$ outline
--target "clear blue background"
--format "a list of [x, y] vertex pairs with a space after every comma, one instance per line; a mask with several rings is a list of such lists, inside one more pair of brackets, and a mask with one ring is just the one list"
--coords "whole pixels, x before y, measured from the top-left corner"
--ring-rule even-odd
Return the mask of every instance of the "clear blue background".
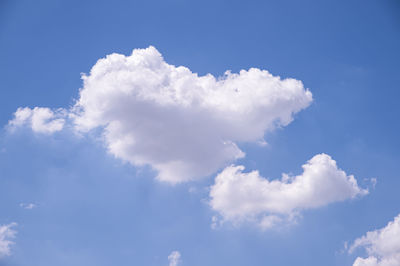
[[[135, 169], [108, 155], [101, 144], [90, 138], [77, 139], [66, 131], [50, 137], [36, 136], [29, 132], [19, 132], [11, 137], [3, 129], [0, 139], [0, 225], [16, 221], [18, 233], [12, 256], [0, 260], [2, 266], [168, 265], [167, 257], [174, 249], [181, 252], [184, 265], [275, 265], [305, 265], [310, 266], [351, 265], [357, 254], [342, 253], [344, 243], [362, 235], [367, 231], [382, 227], [400, 212], [400, 139], [399, 106], [400, 90], [400, 2], [395, 0], [377, 0], [234, 1], [211, 0], [197, 1], [180, 0], [146, 1], [24, 1], [0, 0], [0, 125], [5, 126], [18, 106], [68, 107], [72, 105], [81, 86], [80, 73], [87, 73], [98, 59], [114, 52], [129, 54], [133, 48], [143, 48], [153, 44], [161, 52], [168, 63], [187, 66], [196, 73], [220, 75], [227, 69], [234, 71], [256, 67], [268, 70], [275, 75], [300, 79], [313, 93], [316, 102], [298, 115], [293, 123], [266, 136], [268, 147], [241, 144], [248, 156], [240, 162], [250, 169], [258, 169], [266, 177], [279, 178], [282, 172], [300, 173], [302, 164], [316, 154], [323, 152], [330, 154], [347, 173], [354, 174], [362, 187], [370, 187], [371, 193], [366, 197], [304, 212], [299, 224], [282, 230], [262, 232], [251, 226], [236, 228], [227, 226], [216, 231], [210, 228], [212, 212], [207, 204], [207, 187], [213, 182], [212, 177], [201, 182], [171, 186], [154, 181], [151, 169]], [[18, 207], [21, 202], [33, 202], [39, 206], [31, 211]], [[375, 190], [366, 179], [374, 177], [379, 180]]]

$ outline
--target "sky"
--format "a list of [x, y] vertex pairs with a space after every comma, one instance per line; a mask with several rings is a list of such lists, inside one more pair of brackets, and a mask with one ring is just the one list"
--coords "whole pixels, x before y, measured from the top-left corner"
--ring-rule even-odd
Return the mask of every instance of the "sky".
[[174, 266], [219, 265], [400, 266], [400, 155], [399, 91], [400, 4], [397, 0], [301, 1], [172, 0], [156, 1], [23, 1], [0, 0], [0, 266], [167, 265]]

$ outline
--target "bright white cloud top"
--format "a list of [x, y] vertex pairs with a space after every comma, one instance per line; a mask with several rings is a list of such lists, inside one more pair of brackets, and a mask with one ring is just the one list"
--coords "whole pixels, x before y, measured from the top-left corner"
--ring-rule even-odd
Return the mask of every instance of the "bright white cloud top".
[[135, 49], [131, 55], [112, 54], [98, 61], [87, 76], [83, 76], [84, 84], [74, 110], [76, 127], [81, 131], [87, 131], [96, 128], [103, 128], [106, 143], [110, 152], [117, 157], [136, 165], [150, 165], [158, 171], [158, 179], [174, 183], [197, 179], [213, 173], [245, 155], [237, 146], [237, 142], [254, 142], [262, 140], [265, 132], [280, 126], [285, 126], [293, 120], [293, 114], [307, 107], [312, 102], [312, 94], [303, 86], [302, 82], [294, 79], [281, 79], [272, 75], [267, 71], [254, 68], [243, 70], [236, 74], [227, 71], [224, 76], [216, 78], [210, 74], [200, 76], [183, 66], [176, 67], [165, 62], [162, 55], [152, 46], [146, 49]]
[[65, 123], [65, 119], [66, 111], [62, 109], [57, 109], [55, 112], [48, 108], [38, 107], [31, 109], [28, 107], [23, 108], [18, 108], [14, 114], [14, 118], [9, 121], [9, 127], [12, 131], [19, 127], [26, 126], [30, 127], [34, 132], [46, 134], [50, 134], [59, 131], [63, 129]]
[[242, 222], [255, 222], [264, 229], [272, 227], [280, 223], [286, 222], [298, 214], [299, 211], [324, 206], [330, 203], [342, 201], [364, 195], [368, 193], [368, 191], [359, 187], [356, 180], [353, 175], [348, 175], [342, 170], [338, 168], [336, 162], [329, 155], [323, 154], [318, 154], [301, 167], [305, 170], [301, 175], [295, 176], [290, 176], [283, 174], [282, 179], [270, 181], [260, 175], [258, 171], [253, 171], [248, 173], [244, 173], [244, 166], [230, 166], [226, 168], [216, 177], [215, 182], [210, 191], [210, 204], [212, 208], [220, 214], [222, 218], [222, 222], [229, 221], [234, 224], [238, 224]]
[[394, 220], [388, 223], [386, 227], [373, 231], [368, 232], [363, 236], [355, 240], [349, 251], [353, 252], [356, 248], [361, 247], [365, 248], [368, 254], [368, 258], [364, 258], [358, 257], [354, 262], [353, 266], [396, 266], [400, 265], [400, 213]]
[[180, 262], [181, 255], [179, 251], [173, 251], [168, 257], [169, 262], [169, 266], [177, 266], [181, 263]]
[[11, 255], [11, 245], [15, 243], [11, 240], [16, 237], [14, 236], [16, 235], [16, 231], [11, 228], [16, 227], [16, 223], [10, 223], [12, 224], [4, 225], [0, 225], [0, 258], [5, 257]]

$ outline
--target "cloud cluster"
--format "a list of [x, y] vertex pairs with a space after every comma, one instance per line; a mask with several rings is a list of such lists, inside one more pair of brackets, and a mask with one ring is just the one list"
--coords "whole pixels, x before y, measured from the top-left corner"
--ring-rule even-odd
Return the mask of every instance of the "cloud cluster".
[[11, 245], [15, 243], [10, 239], [16, 238], [15, 237], [16, 233], [17, 232], [11, 228], [17, 225], [15, 224], [17, 223], [10, 223], [12, 224], [4, 225], [0, 225], [0, 258], [11, 255]]
[[[284, 173], [280, 180], [269, 180], [260, 176], [259, 171], [254, 171], [247, 173], [242, 172], [245, 168], [242, 166], [230, 166], [226, 168], [216, 177], [215, 182], [210, 191], [210, 204], [213, 210], [217, 211], [222, 218], [222, 221], [229, 221], [235, 224], [247, 221], [255, 222], [264, 229], [272, 227], [280, 223], [290, 221], [294, 217], [302, 210], [320, 207], [331, 203], [345, 200], [364, 195], [368, 193], [368, 191], [359, 187], [356, 180], [353, 175], [348, 175], [342, 170], [337, 167], [336, 162], [329, 155], [323, 154], [318, 154], [301, 167], [303, 167], [303, 174], [296, 176], [289, 176]], [[214, 224], [217, 222], [214, 217]]]
[[78, 100], [72, 111], [76, 127], [81, 131], [88, 131], [95, 128], [103, 129], [105, 141], [109, 151], [117, 157], [136, 165], [150, 165], [158, 171], [158, 179], [174, 183], [197, 179], [214, 173], [246, 154], [236, 145], [240, 142], [255, 142], [262, 141], [265, 132], [280, 126], [284, 126], [291, 122], [294, 114], [307, 107], [312, 102], [312, 94], [303, 86], [302, 82], [294, 79], [282, 79], [272, 75], [267, 71], [254, 68], [243, 70], [236, 74], [227, 71], [222, 77], [217, 78], [210, 74], [200, 76], [183, 66], [176, 67], [165, 62], [162, 56], [153, 46], [146, 49], [135, 49], [131, 55], [112, 54], [98, 61], [91, 70], [89, 75], [82, 76], [84, 83]]
[[[222, 220], [214, 217], [213, 223], [228, 221], [236, 223], [244, 221], [255, 221], [263, 228], [272, 227], [279, 223], [295, 219], [301, 210], [318, 207], [369, 193], [357, 186], [357, 181], [336, 166], [336, 162], [326, 154], [318, 154], [303, 166], [303, 174], [292, 177], [284, 174], [282, 179], [270, 181], [260, 176], [257, 170], [246, 174], [243, 166], [226, 166], [246, 155], [237, 145], [244, 142], [265, 143], [263, 138], [266, 132], [289, 124], [293, 119], [294, 114], [308, 107], [313, 100], [311, 92], [298, 80], [274, 76], [267, 71], [253, 68], [235, 73], [228, 71], [222, 76], [217, 78], [210, 74], [200, 76], [187, 68], [168, 64], [153, 46], [146, 49], [134, 49], [131, 55], [112, 54], [97, 61], [88, 75], [83, 75], [83, 85], [74, 106], [70, 109], [28, 108], [19, 108], [9, 122], [9, 128], [13, 130], [18, 127], [27, 126], [37, 133], [49, 134], [62, 130], [66, 123], [74, 123], [72, 128], [81, 133], [96, 130], [101, 133], [108, 151], [115, 156], [136, 166], [149, 165], [158, 171], [158, 180], [175, 183], [198, 179], [212, 174], [226, 167], [216, 178], [210, 192], [210, 206], [219, 213]], [[23, 208], [33, 208], [35, 205], [27, 205]]]
[[368, 258], [364, 258], [358, 257], [354, 262], [353, 266], [396, 266], [400, 265], [400, 213], [394, 220], [388, 223], [386, 227], [373, 231], [368, 232], [360, 238], [356, 239], [351, 247], [350, 246], [349, 253], [353, 252], [356, 248], [361, 247], [365, 248], [368, 254]]
[[169, 266], [178, 266], [178, 265], [180, 262], [181, 255], [179, 251], [173, 251], [168, 257], [169, 262]]
[[51, 134], [58, 131], [62, 130], [64, 126], [65, 122], [66, 111], [62, 109], [58, 109], [54, 111], [48, 108], [38, 107], [32, 108], [26, 107], [24, 108], [18, 108], [14, 114], [14, 118], [9, 121], [8, 125], [10, 130], [14, 130], [19, 127], [27, 126], [31, 128], [35, 132], [45, 134]]

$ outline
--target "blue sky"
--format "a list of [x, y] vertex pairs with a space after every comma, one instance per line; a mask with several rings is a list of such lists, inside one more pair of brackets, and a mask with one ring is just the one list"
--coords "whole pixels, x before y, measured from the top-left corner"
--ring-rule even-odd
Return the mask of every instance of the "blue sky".
[[[382, 261], [388, 256], [386, 253], [373, 254], [362, 249], [349, 253], [345, 247], [368, 232], [384, 227], [400, 213], [400, 4], [397, 1], [185, 1], [185, 0], [150, 1], [0, 1], [0, 226], [15, 223], [10, 229], [16, 232], [7, 255], [0, 256], [0, 266], [42, 265], [173, 265], [167, 258], [174, 250], [182, 254], [178, 265], [353, 265], [357, 257], [375, 256]], [[297, 104], [309, 88], [313, 99], [294, 110], [291, 124], [279, 124], [273, 128], [265, 125], [264, 138], [268, 145], [258, 145], [255, 138], [247, 136], [257, 132], [258, 120], [230, 139], [247, 155], [236, 159], [221, 157], [224, 162], [215, 171], [207, 162], [189, 167], [190, 172], [205, 175], [188, 182], [186, 171], [175, 184], [157, 179], [157, 174], [164, 171], [157, 156], [160, 154], [157, 147], [138, 154], [134, 148], [128, 155], [145, 157], [145, 166], [136, 166], [118, 151], [109, 153], [107, 145], [117, 139], [104, 139], [103, 123], [89, 132], [76, 134], [74, 119], [60, 115], [66, 121], [63, 129], [51, 134], [36, 132], [27, 125], [11, 131], [8, 124], [19, 107], [59, 109], [73, 113], [71, 109], [80, 98], [79, 89], [87, 90], [90, 100], [94, 91], [109, 81], [93, 76], [93, 83], [83, 84], [81, 73], [88, 74], [99, 59], [114, 53], [130, 56], [133, 50], [154, 46], [169, 65], [184, 66], [200, 76], [210, 73], [216, 77], [223, 75], [225, 71], [239, 72], [250, 68], [268, 70], [273, 75], [302, 81], [305, 86], [297, 88], [294, 103], [282, 100], [281, 107]], [[224, 209], [213, 208], [210, 193], [217, 177], [230, 164], [246, 166], [245, 172], [258, 169], [261, 178], [279, 179], [284, 172], [297, 177], [303, 173], [301, 166], [317, 154], [329, 154], [346, 175], [355, 175], [359, 188], [369, 189], [369, 194], [335, 200], [309, 209], [310, 204], [295, 206], [290, 212], [278, 213], [283, 220], [266, 230], [259, 228], [257, 221], [238, 221], [223, 214]], [[201, 121], [182, 143], [168, 143], [171, 155], [178, 151], [188, 152], [179, 145], [214, 140], [214, 134], [205, 139]], [[175, 127], [173, 114], [191, 121], [191, 113], [172, 113], [161, 132], [148, 132], [154, 139], [182, 130]], [[215, 131], [208, 129], [219, 138], [228, 118], [214, 121], [221, 122]], [[225, 222], [212, 229], [212, 217], [217, 216]], [[257, 118], [271, 115], [263, 109], [256, 109]], [[300, 212], [296, 221], [288, 221], [286, 215]], [[107, 83], [113, 90], [128, 85]], [[129, 111], [120, 121], [132, 121]], [[183, 88], [190, 93], [196, 89], [189, 85]], [[263, 209], [261, 215], [270, 215], [271, 209]], [[227, 125], [243, 125], [235, 120]], [[176, 171], [164, 178], [175, 178]], [[105, 117], [115, 117], [112, 110]], [[145, 135], [134, 135], [148, 141]], [[254, 80], [243, 78], [246, 84]], [[211, 174], [202, 168], [212, 168]], [[247, 96], [257, 103], [251, 93]], [[376, 187], [371, 179], [376, 178]]]

